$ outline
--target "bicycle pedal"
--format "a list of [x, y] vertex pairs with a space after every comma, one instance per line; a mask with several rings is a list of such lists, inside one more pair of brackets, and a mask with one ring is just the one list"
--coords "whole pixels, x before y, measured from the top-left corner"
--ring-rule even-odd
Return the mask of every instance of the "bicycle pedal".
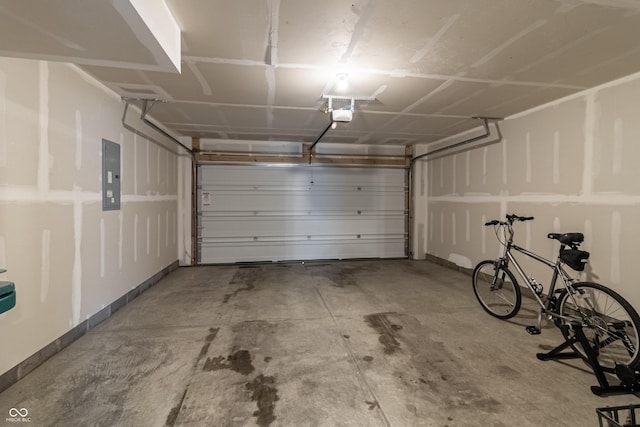
[[531, 335], [537, 335], [541, 333], [541, 329], [536, 326], [526, 326], [526, 331]]

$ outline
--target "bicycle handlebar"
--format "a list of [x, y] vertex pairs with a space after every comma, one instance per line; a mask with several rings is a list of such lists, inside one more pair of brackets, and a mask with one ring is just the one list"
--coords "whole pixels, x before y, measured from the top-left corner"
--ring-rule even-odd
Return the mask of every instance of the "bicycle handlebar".
[[485, 226], [496, 225], [511, 225], [515, 221], [525, 221], [532, 220], [535, 218], [533, 217], [526, 217], [520, 216], [513, 214], [507, 214], [506, 217], [507, 221], [506, 222], [497, 220], [493, 220], [485, 223]]
[[510, 215], [508, 214], [507, 213], [506, 217], [508, 221], [512, 223], [513, 222], [517, 220], [520, 221], [534, 220], [534, 217], [524, 217], [513, 214]]

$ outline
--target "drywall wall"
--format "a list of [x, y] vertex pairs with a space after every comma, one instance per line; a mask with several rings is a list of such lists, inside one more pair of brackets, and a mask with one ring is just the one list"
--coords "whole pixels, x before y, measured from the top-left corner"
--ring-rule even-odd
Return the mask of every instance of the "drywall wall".
[[[65, 64], [0, 58], [0, 267], [8, 269], [0, 279], [16, 282], [17, 307], [0, 315], [0, 374], [7, 371], [177, 260], [178, 256], [178, 156], [172, 151], [124, 127], [121, 121], [124, 105], [118, 97], [74, 66]], [[121, 210], [101, 211], [101, 146], [103, 138], [121, 145]]]
[[[516, 224], [516, 242], [546, 257], [556, 259], [558, 243], [545, 238], [548, 232], [583, 232], [585, 236], [584, 248], [592, 253], [590, 265], [580, 277], [603, 283], [618, 291], [640, 310], [640, 290], [635, 256], [640, 235], [640, 170], [636, 161], [640, 156], [640, 101], [640, 75], [633, 75], [506, 119], [501, 124], [503, 141], [419, 162], [414, 173], [414, 252], [419, 259], [422, 254], [430, 254], [453, 262], [462, 267], [472, 268], [480, 260], [495, 257], [501, 252], [492, 228], [483, 226], [485, 221], [500, 218], [509, 213], [535, 217], [535, 221]], [[536, 266], [530, 269], [541, 283], [548, 283], [551, 277], [550, 270]], [[418, 155], [428, 149], [424, 146], [417, 150]]]

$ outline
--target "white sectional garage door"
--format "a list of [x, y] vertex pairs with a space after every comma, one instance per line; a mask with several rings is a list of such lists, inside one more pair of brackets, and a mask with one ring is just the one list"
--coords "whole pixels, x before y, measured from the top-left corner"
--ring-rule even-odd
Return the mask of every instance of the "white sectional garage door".
[[407, 212], [405, 207], [406, 193], [406, 171], [401, 169], [310, 166], [201, 165], [198, 169], [198, 260], [200, 264], [237, 262], [369, 258], [390, 258], [406, 256]]

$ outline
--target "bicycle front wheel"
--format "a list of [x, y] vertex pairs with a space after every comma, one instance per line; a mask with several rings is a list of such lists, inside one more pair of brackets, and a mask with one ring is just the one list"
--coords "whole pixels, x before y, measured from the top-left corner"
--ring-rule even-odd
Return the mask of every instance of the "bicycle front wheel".
[[484, 310], [493, 316], [502, 319], [509, 319], [517, 314], [521, 305], [521, 291], [513, 274], [508, 269], [497, 266], [497, 262], [493, 260], [481, 261], [475, 268], [472, 277], [473, 289], [477, 298]]
[[[599, 363], [606, 372], [615, 372], [615, 364], [622, 364], [633, 368], [637, 366], [640, 360], [640, 317], [632, 306], [621, 296], [612, 290], [600, 284], [588, 282], [581, 282], [572, 286], [573, 292], [562, 291], [558, 301], [558, 313], [581, 322], [583, 326], [583, 331], [590, 344]], [[578, 344], [573, 344], [573, 348], [588, 364], [588, 358], [584, 349]], [[571, 328], [560, 328], [566, 340], [572, 338], [575, 334]]]

